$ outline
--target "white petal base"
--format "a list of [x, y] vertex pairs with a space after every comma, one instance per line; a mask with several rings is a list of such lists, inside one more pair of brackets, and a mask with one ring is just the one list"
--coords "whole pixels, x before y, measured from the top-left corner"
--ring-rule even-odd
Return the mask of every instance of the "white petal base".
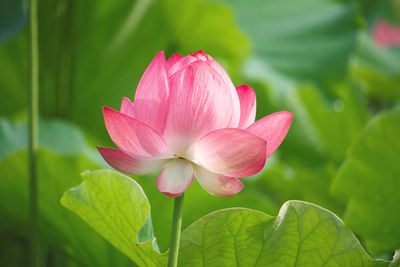
[[237, 178], [226, 176], [208, 171], [208, 170], [197, 165], [195, 168], [195, 174], [198, 181], [201, 186], [208, 192], [213, 195], [220, 197], [229, 197], [234, 195], [238, 193], [243, 189], [243, 185]]
[[172, 159], [164, 166], [158, 177], [157, 182], [157, 186], [162, 193], [168, 196], [172, 197], [176, 197], [180, 195], [190, 186], [194, 179], [194, 172], [192, 163], [184, 159]]

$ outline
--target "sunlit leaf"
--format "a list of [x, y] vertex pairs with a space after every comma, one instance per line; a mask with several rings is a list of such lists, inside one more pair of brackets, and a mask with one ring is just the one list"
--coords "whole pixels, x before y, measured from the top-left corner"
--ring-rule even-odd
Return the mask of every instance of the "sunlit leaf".
[[78, 214], [84, 220], [103, 236], [140, 266], [161, 266], [165, 264], [167, 259], [166, 255], [160, 254], [153, 246], [154, 238], [140, 242], [138, 240], [138, 233], [143, 226], [150, 215], [150, 205], [141, 187], [132, 179], [110, 170], [99, 170], [101, 171], [87, 172], [82, 174], [84, 182], [76, 188], [69, 190], [63, 197], [61, 201], [64, 206]]
[[236, 208], [217, 211], [200, 219], [184, 231], [181, 243], [180, 265], [185, 266], [386, 266], [388, 262], [373, 260], [364, 250], [350, 230], [345, 227], [340, 219], [330, 212], [315, 205], [299, 201], [289, 201], [283, 205], [277, 217], [272, 216], [252, 210]]

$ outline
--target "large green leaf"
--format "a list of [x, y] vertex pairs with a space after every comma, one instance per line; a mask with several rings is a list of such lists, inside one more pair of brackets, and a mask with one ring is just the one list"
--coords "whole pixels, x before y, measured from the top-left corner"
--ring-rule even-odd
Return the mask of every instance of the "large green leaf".
[[[93, 2], [70, 0], [43, 0], [39, 2], [40, 106], [42, 115], [61, 116], [81, 125], [93, 135], [108, 140], [101, 113], [101, 106], [119, 108], [122, 97], [127, 96], [132, 98], [140, 78], [147, 66], [159, 50], [166, 50], [167, 56], [177, 52], [194, 52], [199, 49], [204, 49], [214, 57], [233, 66], [247, 54], [248, 44], [244, 36], [232, 24], [231, 13], [227, 8], [215, 3], [207, 3], [191, 0], [180, 8], [170, 9], [176, 5], [182, 5], [176, 0], [135, 0], [112, 1], [102, 0]], [[5, 115], [14, 114], [25, 108], [28, 102], [29, 68], [29, 53], [28, 31], [26, 30], [0, 48], [0, 87], [2, 94], [0, 101], [0, 113]], [[190, 19], [182, 25], [184, 17]]]
[[[242, 208], [235, 208], [217, 211], [200, 219], [187, 228], [182, 234], [180, 257], [180, 266], [265, 266], [269, 265], [278, 266], [308, 266], [312, 265], [339, 266], [353, 265], [358, 266], [384, 266], [389, 264], [383, 261], [376, 261], [369, 257], [353, 234], [343, 224], [340, 219], [330, 212], [312, 204], [298, 201], [290, 201], [283, 206], [278, 216], [274, 217], [261, 212]], [[79, 186], [70, 190], [63, 196], [62, 203], [68, 208], [77, 213], [89, 224], [137, 263], [152, 267], [156, 262], [160, 265], [165, 264], [165, 254], [161, 255], [152, 248], [152, 239], [142, 243], [137, 241], [137, 234], [141, 226], [149, 215], [149, 205], [146, 197], [138, 184], [128, 177], [109, 170], [101, 170], [83, 174], [84, 182]]]
[[400, 195], [398, 191], [400, 187], [400, 143], [399, 139], [400, 125], [400, 107], [391, 111], [385, 112], [375, 117], [368, 125], [365, 129], [359, 141], [356, 145], [343, 165], [337, 177], [333, 186], [334, 193], [343, 194], [349, 198], [348, 204], [344, 219], [347, 225], [364, 239], [368, 247], [374, 254], [389, 253], [400, 247]]
[[271, 68], [280, 73], [299, 79], [332, 78], [344, 73], [349, 56], [354, 47], [358, 25], [356, 9], [352, 1], [328, 0], [301, 0], [297, 1], [285, 0], [263, 0], [247, 1], [235, 0], [231, 1], [225, 0], [217, 0], [225, 3], [233, 8], [240, 27], [249, 35], [254, 51], [254, 57], [259, 60], [266, 69]]
[[155, 238], [139, 242], [138, 237], [139, 232], [150, 215], [150, 205], [142, 189], [133, 179], [119, 174], [110, 170], [101, 170], [99, 171], [89, 172], [82, 174], [84, 181], [80, 186], [66, 192], [61, 201], [64, 206], [75, 212], [115, 246], [131, 258], [134, 262], [140, 266], [161, 266], [165, 264], [167, 259], [166, 254], [162, 255], [153, 247], [153, 242], [155, 242]]
[[238, 208], [228, 209], [215, 212], [200, 219], [185, 230], [182, 235], [180, 261], [181, 266], [387, 266], [388, 262], [374, 260], [367, 254], [350, 230], [345, 227], [340, 219], [332, 213], [315, 205], [300, 201], [288, 201], [282, 207], [278, 216], [274, 217], [257, 211]]
[[[82, 170], [99, 168], [101, 166], [92, 159], [93, 155], [86, 145], [83, 135], [77, 128], [60, 121], [40, 121], [40, 148], [38, 152], [37, 166], [38, 174], [38, 188], [39, 230], [41, 241], [54, 247], [74, 259], [77, 263], [86, 266], [126, 266], [130, 260], [116, 249], [75, 215], [60, 205], [59, 200], [65, 191], [80, 182], [79, 177], [75, 178]], [[11, 122], [3, 119], [0, 122], [0, 217], [11, 225], [16, 234], [24, 236], [29, 222], [28, 167], [28, 155], [26, 147], [26, 139], [27, 128], [25, 124]]]

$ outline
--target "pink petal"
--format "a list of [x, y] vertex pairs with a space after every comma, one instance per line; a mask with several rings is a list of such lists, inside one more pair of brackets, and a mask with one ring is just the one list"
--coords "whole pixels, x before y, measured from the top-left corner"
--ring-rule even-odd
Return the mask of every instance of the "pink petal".
[[96, 147], [106, 162], [115, 169], [125, 173], [137, 175], [141, 175], [149, 173], [154, 171], [160, 168], [164, 164], [165, 164], [167, 160], [160, 159], [152, 160], [135, 159], [120, 150], [116, 149], [108, 148]]
[[227, 197], [232, 196], [238, 193], [243, 189], [243, 185], [237, 178], [225, 176], [220, 174], [213, 173], [199, 166], [195, 166], [195, 174], [197, 179], [199, 183], [203, 188], [205, 190], [211, 194], [220, 197]]
[[200, 50], [194, 54], [192, 53], [178, 61], [174, 64], [168, 65], [169, 75], [171, 76], [177, 72], [185, 68], [192, 63], [198, 61], [204, 61], [213, 60], [212, 57], [205, 53], [201, 50]]
[[230, 84], [229, 85], [234, 87], [231, 80], [229, 76], [220, 64], [209, 56], [210, 58], [211, 59], [206, 62], [221, 76], [221, 77], [226, 84]]
[[216, 129], [230, 127], [237, 127], [240, 117], [240, 105], [236, 90], [232, 84], [227, 83], [206, 62], [200, 61], [196, 61], [171, 77], [170, 82], [171, 86], [170, 105], [168, 118], [164, 136], [171, 148], [177, 155], [182, 156], [190, 145], [198, 138], [206, 133]]
[[168, 68], [169, 75], [171, 78], [171, 76], [185, 68], [192, 63], [200, 60], [199, 58], [194, 56], [195, 55], [188, 55], [180, 60], [175, 64]]
[[168, 59], [166, 65], [167, 63], [167, 68], [169, 69], [175, 64], [183, 58], [184, 58], [183, 56], [177, 53], [176, 53], [173, 55]]
[[[192, 53], [185, 57], [183, 57], [178, 60], [173, 64], [168, 65], [168, 61], [167, 63], [169, 72], [170, 77], [171, 76], [177, 72], [185, 68], [192, 63], [198, 61], [203, 61], [212, 60], [211, 56], [210, 56], [206, 54], [201, 50], [200, 50], [194, 54]], [[174, 61], [177, 59], [171, 59]]]
[[168, 109], [169, 101], [168, 103], [169, 95], [168, 73], [166, 63], [163, 51], [160, 51], [150, 64], [143, 75], [138, 85], [135, 96], [133, 105], [134, 117], [138, 120], [154, 128], [158, 133], [162, 134], [164, 130]]
[[124, 97], [121, 104], [120, 112], [122, 113], [133, 117], [134, 116], [133, 105], [133, 104], [128, 98]]
[[193, 55], [193, 56], [203, 61], [207, 61], [209, 58], [208, 59], [207, 54], [205, 54], [203, 50], [200, 50]]
[[258, 173], [264, 166], [266, 158], [266, 142], [261, 138], [241, 129], [226, 128], [213, 131], [207, 134], [195, 142], [190, 150], [189, 157], [192, 161], [202, 166], [210, 171], [228, 176], [241, 177], [249, 176]]
[[292, 121], [293, 115], [292, 113], [285, 111], [280, 111], [282, 112], [277, 112], [269, 115], [257, 121], [253, 124], [249, 126], [246, 130], [253, 134], [258, 136], [266, 140], [268, 144], [267, 149], [267, 158], [272, 155], [282, 142], [286, 135], [290, 127]]
[[243, 129], [254, 123], [256, 114], [256, 95], [254, 91], [250, 86], [246, 85], [242, 85], [237, 87], [236, 88], [240, 102], [240, 110], [241, 108], [240, 120], [238, 128], [242, 128]]
[[192, 164], [188, 161], [183, 159], [171, 159], [167, 164], [160, 173], [157, 180], [157, 186], [162, 193], [168, 196], [172, 197], [176, 197], [180, 195], [190, 186], [194, 179], [194, 176]]
[[106, 127], [111, 138], [114, 142], [122, 151], [135, 158], [164, 158], [170, 156], [167, 144], [163, 138], [152, 128], [134, 118], [107, 107], [103, 107], [103, 111]]

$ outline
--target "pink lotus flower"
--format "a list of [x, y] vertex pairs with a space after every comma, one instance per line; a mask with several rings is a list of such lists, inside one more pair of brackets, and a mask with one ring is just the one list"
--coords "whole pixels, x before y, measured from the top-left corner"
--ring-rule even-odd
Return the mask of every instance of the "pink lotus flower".
[[211, 194], [223, 197], [232, 196], [242, 190], [243, 185], [237, 178], [256, 174], [263, 168], [266, 160], [279, 146], [288, 132], [293, 115], [285, 111], [274, 113], [255, 122], [256, 98], [254, 91], [247, 84], [235, 88], [224, 69], [213, 59], [202, 51], [183, 57], [177, 53], [166, 61], [162, 50], [155, 57], [140, 80], [133, 104], [128, 98], [124, 98], [119, 112], [107, 107], [103, 108], [105, 122], [109, 135], [119, 149], [97, 148], [102, 156], [113, 168], [126, 173], [138, 175], [149, 173], [162, 167], [156, 184], [162, 193], [172, 197], [180, 196], [191, 184], [196, 177], [201, 186]]
[[400, 45], [400, 27], [398, 26], [392, 26], [385, 21], [383, 20], [379, 20], [374, 26], [372, 33], [374, 41], [381, 47], [383, 48], [387, 48]]

